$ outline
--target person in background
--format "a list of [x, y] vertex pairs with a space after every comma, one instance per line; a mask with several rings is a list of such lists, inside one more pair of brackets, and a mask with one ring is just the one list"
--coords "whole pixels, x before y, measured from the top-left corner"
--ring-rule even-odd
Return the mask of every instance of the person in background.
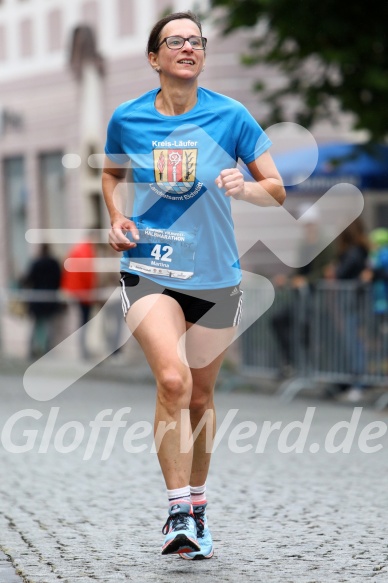
[[367, 268], [362, 272], [361, 277], [362, 281], [370, 285], [371, 307], [372, 314], [369, 330], [369, 351], [371, 355], [371, 359], [374, 363], [374, 370], [380, 371], [386, 374], [386, 368], [388, 360], [388, 229], [380, 227], [375, 229], [370, 233], [369, 238], [371, 245], [371, 251], [367, 263]]
[[330, 280], [353, 282], [354, 286], [347, 290], [341, 290], [342, 298], [339, 303], [338, 313], [341, 319], [339, 331], [340, 351], [344, 360], [344, 372], [352, 378], [352, 382], [339, 384], [340, 391], [346, 394], [342, 395], [343, 400], [358, 401], [363, 397], [364, 386], [360, 378], [365, 371], [365, 346], [360, 334], [360, 295], [362, 279], [362, 274], [367, 266], [367, 260], [369, 253], [369, 242], [362, 219], [357, 217], [336, 239], [336, 252], [334, 262], [329, 265], [325, 271], [325, 277]]
[[363, 282], [372, 282], [372, 292], [373, 310], [375, 314], [385, 315], [388, 314], [388, 229], [382, 228], [377, 228], [370, 233], [369, 238], [371, 245], [371, 252], [368, 259], [366, 268], [361, 275]]
[[70, 249], [66, 258], [61, 283], [61, 290], [76, 302], [79, 314], [80, 342], [80, 352], [83, 359], [90, 359], [90, 351], [87, 345], [87, 340], [86, 335], [87, 329], [86, 324], [90, 321], [92, 309], [95, 299], [95, 292], [98, 284], [97, 275], [95, 271], [94, 264], [96, 254], [95, 245], [90, 235], [87, 239], [76, 244]]
[[357, 218], [336, 238], [336, 251], [334, 261], [326, 270], [326, 277], [333, 278], [339, 280], [358, 280], [361, 274], [367, 266], [367, 260], [370, 246], [363, 222], [361, 218]]
[[[299, 210], [300, 214], [299, 222], [302, 227], [302, 236], [299, 243], [297, 253], [299, 267], [295, 269], [287, 280], [283, 276], [279, 275], [274, 278], [274, 284], [276, 288], [280, 288], [283, 297], [279, 308], [270, 320], [273, 333], [280, 349], [282, 359], [280, 375], [284, 377], [292, 376], [303, 352], [305, 356], [309, 346], [309, 339], [311, 335], [309, 316], [312, 296], [316, 283], [323, 278], [325, 269], [333, 259], [333, 246], [325, 241], [321, 230], [319, 213], [315, 208], [302, 205]], [[310, 262], [310, 256], [314, 258]], [[324, 247], [323, 251], [318, 251]]]
[[39, 358], [53, 348], [53, 344], [55, 332], [55, 316], [61, 311], [61, 304], [58, 297], [54, 297], [60, 288], [61, 274], [61, 266], [59, 262], [52, 254], [48, 244], [42, 244], [38, 257], [32, 261], [21, 283], [23, 287], [33, 290], [35, 294], [28, 303], [28, 310], [33, 319], [33, 324], [30, 341], [29, 354], [31, 359]]

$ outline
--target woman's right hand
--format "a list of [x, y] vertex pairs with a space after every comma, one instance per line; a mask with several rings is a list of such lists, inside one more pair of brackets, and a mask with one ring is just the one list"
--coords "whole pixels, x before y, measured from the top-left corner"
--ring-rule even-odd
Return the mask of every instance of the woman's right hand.
[[[122, 215], [118, 215], [112, 220], [111, 229], [109, 233], [109, 245], [116, 251], [121, 252], [136, 247], [136, 243], [139, 239], [139, 233], [135, 223], [129, 219]], [[128, 231], [132, 233], [133, 243], [125, 236]]]

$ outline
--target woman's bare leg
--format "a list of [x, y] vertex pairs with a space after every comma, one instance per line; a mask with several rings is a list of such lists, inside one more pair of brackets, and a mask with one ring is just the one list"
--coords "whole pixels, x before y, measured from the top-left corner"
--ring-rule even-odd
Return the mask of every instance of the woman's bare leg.
[[[199, 423], [206, 419], [194, 442], [193, 457], [190, 480], [190, 486], [199, 486], [205, 484], [209, 469], [213, 441], [216, 429], [216, 416], [214, 402], [214, 390], [218, 374], [228, 346], [231, 342], [235, 334], [235, 328], [217, 329], [206, 328], [198, 325], [188, 325], [188, 331], [186, 335], [186, 348], [187, 360], [190, 367], [192, 382], [192, 394], [190, 404], [190, 416], [192, 429], [194, 433]], [[209, 353], [214, 359], [209, 363]]]
[[189, 410], [192, 390], [192, 382], [190, 370], [178, 355], [178, 345], [179, 339], [186, 330], [186, 325], [183, 313], [178, 303], [171, 297], [160, 294], [152, 294], [136, 301], [130, 309], [127, 316], [127, 322], [134, 335], [140, 344], [149, 363], [155, 378], [157, 390], [154, 431], [155, 443], [162, 472], [168, 489], [176, 489], [189, 485], [193, 452], [192, 446], [183, 452], [181, 446], [182, 436], [191, 436], [191, 429], [189, 416], [181, 415], [181, 410]]

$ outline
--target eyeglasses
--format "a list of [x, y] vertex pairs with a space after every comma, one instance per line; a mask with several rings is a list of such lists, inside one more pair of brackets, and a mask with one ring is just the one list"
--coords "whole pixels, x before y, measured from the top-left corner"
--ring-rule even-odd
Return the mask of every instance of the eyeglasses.
[[200, 36], [193, 36], [186, 38], [179, 36], [170, 36], [163, 39], [157, 48], [159, 49], [162, 44], [165, 43], [169, 49], [179, 49], [183, 47], [186, 41], [188, 41], [194, 50], [205, 50], [207, 41], [207, 38]]

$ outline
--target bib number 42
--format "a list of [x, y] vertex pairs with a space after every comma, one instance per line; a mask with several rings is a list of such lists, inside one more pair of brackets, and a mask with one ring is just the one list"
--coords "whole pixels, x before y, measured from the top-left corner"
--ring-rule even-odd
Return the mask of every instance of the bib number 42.
[[156, 244], [152, 250], [151, 252], [151, 256], [153, 256], [157, 261], [161, 260], [171, 262], [172, 260], [171, 256], [173, 252], [173, 248], [171, 246], [167, 245], [163, 246], [163, 248], [161, 244]]

